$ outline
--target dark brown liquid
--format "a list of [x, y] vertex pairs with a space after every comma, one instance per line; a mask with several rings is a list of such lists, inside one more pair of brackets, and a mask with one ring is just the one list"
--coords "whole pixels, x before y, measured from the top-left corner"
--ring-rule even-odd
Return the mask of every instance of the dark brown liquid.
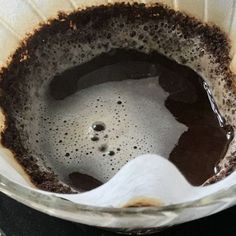
[[[215, 105], [209, 101], [208, 94], [203, 85], [203, 80], [193, 71], [185, 66], [180, 65], [159, 54], [155, 53], [148, 55], [134, 51], [120, 50], [115, 50], [108, 54], [101, 55], [87, 63], [70, 69], [55, 77], [51, 83], [50, 90], [50, 95], [56, 99], [63, 99], [80, 90], [100, 83], [130, 79], [141, 79], [150, 76], [159, 75], [159, 84], [169, 95], [165, 103], [167, 109], [171, 112], [178, 122], [185, 124], [189, 128], [186, 132], [182, 134], [179, 140], [176, 140], [176, 145], [170, 154], [169, 158], [181, 171], [191, 184], [196, 185], [200, 185], [209, 178], [215, 174], [214, 170], [219, 160], [223, 158], [231, 139], [226, 137], [230, 130], [225, 128], [223, 123], [220, 124], [216, 113], [213, 112], [211, 105]], [[143, 71], [137, 67], [137, 73], [133, 74], [127, 73], [112, 77], [99, 76], [90, 80], [83, 80], [82, 76], [93, 71], [98, 71], [105, 66], [117, 63], [132, 62], [130, 61], [146, 62], [149, 66]], [[72, 173], [69, 177], [74, 187], [80, 190], [89, 190], [102, 184], [90, 176]]]
[[188, 131], [182, 134], [176, 146], [171, 153], [169, 158], [181, 171], [191, 184], [196, 185], [200, 185], [215, 174], [215, 168], [219, 160], [223, 158], [226, 152], [232, 137], [231, 129], [223, 123], [220, 124], [216, 113], [213, 112], [207, 93], [203, 86], [203, 80], [194, 72], [187, 68], [171, 62], [170, 68], [163, 68], [163, 72], [160, 78], [160, 85], [170, 94], [165, 103], [166, 106], [178, 121], [184, 124], [188, 127]]
[[81, 192], [83, 192], [91, 190], [102, 185], [102, 184], [103, 183], [96, 179], [91, 176], [77, 172], [74, 172], [69, 175], [70, 183], [70, 185]]

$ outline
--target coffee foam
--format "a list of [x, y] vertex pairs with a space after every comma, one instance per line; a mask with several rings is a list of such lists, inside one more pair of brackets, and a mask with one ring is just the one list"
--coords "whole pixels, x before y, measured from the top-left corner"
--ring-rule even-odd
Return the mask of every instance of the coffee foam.
[[[108, 179], [128, 160], [138, 154], [140, 145], [142, 152], [157, 152], [162, 155], [168, 155], [169, 150], [160, 151], [158, 145], [151, 148], [151, 143], [161, 138], [154, 134], [160, 127], [153, 128], [145, 123], [147, 112], [153, 112], [154, 107], [140, 109], [139, 118], [136, 122], [141, 131], [138, 135], [133, 127], [125, 139], [116, 140], [114, 136], [119, 131], [118, 121], [115, 117], [115, 107], [120, 107], [116, 102], [118, 98], [125, 104], [124, 109], [120, 114], [119, 120], [126, 119], [133, 125], [126, 111], [137, 105], [128, 95], [131, 91], [127, 85], [128, 81], [107, 83], [107, 85], [99, 85], [83, 91], [54, 105], [53, 101], [50, 101], [45, 93], [48, 89], [49, 85], [55, 74], [59, 74], [69, 68], [89, 61], [100, 54], [109, 52], [117, 48], [134, 49], [148, 54], [153, 51], [157, 51], [178, 62], [187, 65], [203, 76], [207, 83], [218, 106], [220, 114], [224, 114], [226, 122], [235, 127], [235, 92], [228, 87], [228, 78], [222, 73], [224, 65], [220, 65], [215, 56], [209, 51], [207, 46], [202, 39], [203, 35], [186, 36], [177, 21], [175, 26], [164, 18], [157, 21], [151, 18], [146, 22], [138, 17], [129, 21], [126, 14], [105, 19], [105, 24], [97, 26], [98, 18], [93, 19], [84, 24], [83, 28], [79, 28], [71, 21], [67, 31], [65, 32], [56, 31], [52, 37], [42, 37], [39, 42], [27, 56], [29, 64], [23, 62], [18, 67], [24, 67], [24, 77], [20, 82], [16, 81], [17, 85], [16, 96], [7, 98], [12, 100], [11, 116], [15, 118], [15, 126], [20, 132], [20, 139], [31, 156], [36, 159], [40, 169], [50, 171], [50, 167], [58, 171], [54, 164], [61, 170], [61, 166], [68, 165], [70, 170], [79, 162], [80, 167], [86, 171], [96, 172], [98, 178], [104, 181]], [[108, 135], [109, 142], [104, 142], [107, 146], [107, 150], [116, 152], [115, 157], [104, 156], [98, 156], [97, 143], [82, 139], [81, 131], [85, 132], [87, 137], [92, 137], [92, 131], [88, 129], [96, 121], [104, 121], [107, 130], [114, 128], [116, 132], [104, 133]], [[103, 110], [105, 114], [101, 116], [100, 102], [95, 99], [102, 99], [101, 94], [106, 94], [105, 100], [111, 109], [107, 111]], [[170, 124], [179, 127], [176, 132], [177, 137], [185, 128], [171, 119], [165, 110], [167, 126]], [[159, 79], [149, 78], [149, 82], [154, 84], [156, 89], [162, 96], [166, 96], [155, 84]], [[135, 81], [135, 92], [140, 92], [140, 86], [144, 81]], [[104, 91], [114, 84], [118, 87], [108, 95]], [[147, 98], [137, 104], [142, 107], [148, 102]], [[164, 105], [159, 104], [154, 115], [160, 109], [164, 110]], [[78, 105], [78, 112], [71, 108], [72, 104]], [[81, 119], [76, 120], [75, 116], [81, 113]], [[121, 158], [117, 157], [117, 149], [121, 146], [119, 153]], [[125, 96], [119, 93], [121, 89], [126, 92]], [[86, 154], [78, 153], [75, 149], [82, 150]], [[137, 138], [130, 142], [129, 136]], [[226, 156], [233, 155], [230, 149]], [[139, 147], [137, 151], [131, 148], [135, 146]], [[100, 113], [101, 119], [95, 115]], [[76, 141], [79, 146], [73, 146]], [[125, 125], [121, 130], [126, 130]], [[100, 108], [95, 110], [94, 106]], [[85, 114], [90, 114], [87, 118]], [[164, 131], [161, 135], [166, 135]], [[17, 69], [15, 73], [17, 78]]]
[[[57, 168], [62, 176], [68, 176], [68, 174], [77, 171], [86, 173], [104, 182], [111, 178], [125, 163], [139, 155], [147, 153], [156, 153], [168, 157], [170, 152], [174, 147], [179, 137], [187, 128], [183, 125], [177, 122], [171, 113], [165, 107], [164, 102], [169, 95], [163, 91], [159, 85], [158, 78], [147, 78], [145, 79], [110, 82], [94, 86], [80, 91], [69, 97], [60, 101], [50, 100], [41, 105], [41, 110], [44, 110], [43, 119], [38, 119], [39, 126], [34, 128], [40, 131], [40, 135], [36, 135], [35, 138], [38, 142], [32, 142], [39, 146], [41, 153], [47, 156], [52, 165]], [[121, 71], [121, 67], [119, 65], [116, 72], [114, 67], [107, 71], [107, 76], [113, 76]], [[88, 75], [95, 79], [94, 75]], [[102, 75], [106, 74], [103, 69]]]

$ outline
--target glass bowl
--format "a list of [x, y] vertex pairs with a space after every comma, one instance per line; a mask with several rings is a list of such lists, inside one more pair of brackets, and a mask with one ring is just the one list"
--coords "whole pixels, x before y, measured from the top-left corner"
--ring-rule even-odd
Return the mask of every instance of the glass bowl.
[[[0, 146], [0, 191], [20, 202], [28, 206], [53, 216], [76, 222], [108, 229], [116, 232], [148, 234], [173, 225], [193, 220], [213, 214], [236, 204], [236, 185], [226, 188], [220, 190], [215, 193], [197, 200], [179, 204], [156, 207], [111, 208], [108, 207], [104, 208], [78, 204], [72, 202], [64, 199], [59, 195], [39, 190], [32, 186], [21, 168], [14, 159], [12, 153]], [[32, 32], [49, 19], [56, 17], [59, 12], [69, 13], [73, 11], [91, 6], [105, 5], [120, 2], [132, 3], [135, 1], [103, 0], [59, 0], [55, 1], [39, 0], [2, 0], [0, 11], [0, 67], [6, 66], [15, 50], [27, 37]], [[236, 57], [234, 52], [236, 47], [236, 0], [200, 0], [196, 1], [192, 0], [159, 0], [161, 1], [136, 0], [135, 2], [150, 4], [158, 2], [164, 3], [175, 10], [181, 10], [205, 22], [213, 23], [219, 26], [222, 30], [228, 34], [232, 44], [232, 59], [231, 68], [234, 72], [236, 64]], [[0, 113], [0, 124], [4, 123], [4, 116]], [[231, 174], [236, 180], [236, 173]]]

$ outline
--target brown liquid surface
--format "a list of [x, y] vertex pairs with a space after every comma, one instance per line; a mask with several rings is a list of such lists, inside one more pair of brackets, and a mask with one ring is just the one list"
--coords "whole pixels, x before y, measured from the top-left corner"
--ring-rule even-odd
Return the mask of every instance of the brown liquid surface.
[[213, 111], [206, 91], [203, 86], [203, 81], [196, 73], [185, 67], [172, 63], [171, 67], [167, 69], [165, 67], [161, 77], [160, 78], [160, 84], [166, 91], [171, 92], [165, 103], [166, 106], [178, 121], [186, 125], [189, 129], [184, 133], [182, 134], [176, 146], [172, 151], [169, 158], [179, 169], [189, 181], [192, 185], [200, 185], [215, 174], [215, 169], [219, 160], [223, 158], [226, 152], [232, 137], [227, 138], [228, 133], [230, 137], [230, 127], [221, 127], [216, 115]]
[[81, 192], [83, 192], [91, 190], [97, 187], [98, 187], [103, 184], [103, 183], [89, 175], [80, 173], [81, 172], [74, 172], [69, 175], [70, 183], [70, 185], [75, 188]]
[[[201, 185], [209, 178], [215, 174], [215, 168], [219, 160], [223, 158], [229, 144], [230, 140], [227, 136], [229, 131], [225, 126], [221, 127], [216, 115], [213, 111], [208, 96], [207, 92], [203, 85], [203, 80], [193, 71], [185, 66], [180, 65], [159, 54], [155, 53], [148, 55], [135, 51], [119, 50], [115, 50], [108, 54], [104, 54], [87, 63], [70, 69], [55, 77], [51, 83], [50, 90], [50, 94], [56, 99], [62, 99], [82, 89], [98, 84], [117, 80], [148, 78], [148, 74], [126, 74], [110, 78], [107, 82], [107, 76], [99, 76], [90, 80], [79, 79], [92, 71], [98, 71], [105, 66], [120, 63], [135, 61], [150, 63], [155, 70], [154, 74], [159, 74], [159, 84], [169, 95], [165, 103], [166, 108], [171, 112], [178, 122], [185, 124], [189, 129], [182, 134], [179, 140], [176, 140], [176, 145], [170, 154], [169, 158], [180, 170], [191, 184], [196, 185]], [[69, 176], [73, 186], [80, 190], [89, 190], [102, 184], [92, 177], [81, 178], [82, 174], [73, 174]]]

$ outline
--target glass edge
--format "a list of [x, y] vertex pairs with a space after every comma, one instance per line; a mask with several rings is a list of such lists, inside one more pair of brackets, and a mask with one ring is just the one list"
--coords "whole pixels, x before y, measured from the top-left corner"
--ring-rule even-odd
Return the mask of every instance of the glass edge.
[[[75, 212], [79, 210], [79, 211], [100, 213], [123, 214], [135, 214], [139, 213], [144, 214], [151, 214], [155, 213], [169, 211], [167, 212], [173, 211], [171, 212], [182, 210], [187, 208], [196, 207], [204, 207], [215, 204], [219, 202], [223, 199], [232, 197], [233, 200], [236, 196], [236, 186], [232, 186], [228, 189], [224, 189], [217, 192], [201, 198], [197, 200], [189, 201], [184, 203], [172, 204], [164, 206], [156, 207], [157, 206], [149, 207], [141, 207], [123, 208], [103, 207], [99, 207], [81, 204], [70, 201], [61, 197], [61, 198], [49, 192], [45, 192], [27, 187], [14, 182], [8, 179], [2, 175], [0, 175], [0, 191], [10, 197], [26, 205], [36, 208], [41, 211], [47, 213], [52, 213], [51, 209], [53, 208], [58, 210]], [[44, 208], [38, 208], [39, 205], [44, 206]]]

